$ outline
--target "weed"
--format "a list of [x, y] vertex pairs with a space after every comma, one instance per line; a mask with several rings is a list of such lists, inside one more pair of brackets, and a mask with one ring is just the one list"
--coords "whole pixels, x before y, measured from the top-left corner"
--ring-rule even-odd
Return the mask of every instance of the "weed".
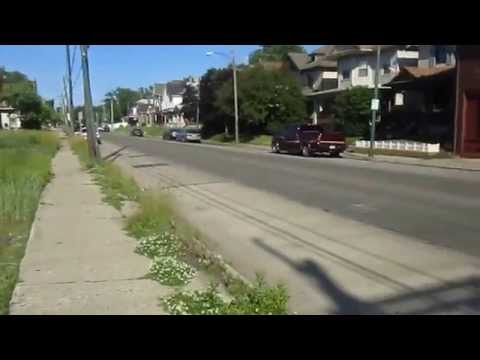
[[154, 235], [146, 237], [141, 239], [135, 251], [139, 254], [152, 258], [163, 256], [177, 256], [181, 254], [182, 250], [182, 245], [179, 238], [175, 233], [170, 231], [166, 231], [158, 235]]
[[162, 304], [167, 311], [173, 314], [187, 314], [196, 315], [211, 314], [234, 315], [282, 315], [287, 314], [287, 308], [288, 296], [285, 288], [282, 286], [269, 287], [261, 276], [257, 276], [256, 281], [252, 287], [237, 282], [234, 289], [228, 289], [234, 299], [229, 302], [223, 300], [218, 291], [216, 286], [212, 285], [205, 291], [196, 291], [192, 292], [182, 291], [178, 291], [174, 294], [166, 297], [162, 299]]
[[186, 263], [173, 256], [164, 256], [153, 259], [149, 274], [151, 277], [159, 282], [163, 285], [174, 286], [186, 285], [196, 274], [196, 270]]

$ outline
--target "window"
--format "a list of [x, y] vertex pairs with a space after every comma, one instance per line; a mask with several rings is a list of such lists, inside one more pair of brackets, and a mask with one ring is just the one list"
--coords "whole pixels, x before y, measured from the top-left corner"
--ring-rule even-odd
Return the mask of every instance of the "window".
[[360, 68], [358, 71], [358, 76], [361, 77], [368, 77], [368, 68]]
[[384, 64], [383, 67], [383, 74], [390, 74], [391, 72], [390, 65], [388, 64]]
[[350, 70], [343, 70], [342, 72], [342, 76], [343, 80], [347, 80], [350, 79]]

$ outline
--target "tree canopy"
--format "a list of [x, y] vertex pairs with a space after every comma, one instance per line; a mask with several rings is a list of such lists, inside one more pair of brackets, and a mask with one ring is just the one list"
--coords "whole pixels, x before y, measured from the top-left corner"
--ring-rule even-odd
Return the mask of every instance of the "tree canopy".
[[[306, 104], [297, 81], [288, 73], [278, 70], [265, 70], [258, 67], [254, 67], [238, 73], [238, 87], [239, 117], [240, 129], [244, 131], [257, 132], [261, 132], [266, 130], [275, 131], [282, 125], [286, 123], [303, 121], [306, 116]], [[217, 92], [217, 96], [216, 105], [225, 113], [232, 117], [233, 115], [233, 92], [232, 81], [228, 80]]]
[[199, 97], [198, 91], [196, 87], [191, 85], [187, 85], [183, 96], [182, 105], [183, 103], [182, 111], [185, 117], [191, 121], [195, 121], [197, 113], [197, 108]]
[[373, 90], [365, 87], [354, 87], [341, 93], [335, 98], [334, 109], [337, 124], [342, 127], [347, 136], [367, 136], [369, 129], [369, 122], [371, 118], [370, 102], [373, 97]]
[[272, 61], [283, 61], [287, 60], [289, 52], [297, 52], [305, 53], [306, 51], [304, 47], [300, 45], [262, 45], [261, 48], [254, 51], [249, 55], [249, 64], [255, 64], [259, 62]]

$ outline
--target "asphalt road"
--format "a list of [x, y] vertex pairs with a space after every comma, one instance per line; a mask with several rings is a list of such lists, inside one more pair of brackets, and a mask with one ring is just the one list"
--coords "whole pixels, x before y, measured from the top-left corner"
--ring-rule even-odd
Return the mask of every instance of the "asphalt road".
[[[270, 153], [266, 151], [247, 149], [235, 149], [228, 147], [167, 142], [156, 139], [137, 138], [108, 134], [106, 140], [118, 145], [124, 145], [151, 156], [157, 155], [168, 161], [201, 170], [251, 187], [276, 193], [300, 203], [372, 225], [400, 233], [422, 241], [454, 249], [467, 254], [480, 257], [480, 173], [475, 173], [401, 165], [374, 163], [364, 161], [321, 157], [315, 158], [304, 158], [296, 156]], [[297, 215], [291, 214], [292, 220]]]

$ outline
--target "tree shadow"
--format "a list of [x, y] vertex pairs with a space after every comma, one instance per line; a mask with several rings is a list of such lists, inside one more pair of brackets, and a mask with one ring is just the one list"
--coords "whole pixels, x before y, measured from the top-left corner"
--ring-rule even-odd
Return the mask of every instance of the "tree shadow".
[[452, 313], [457, 314], [480, 314], [480, 278], [476, 276], [467, 277], [454, 282], [426, 287], [406, 292], [402, 294], [372, 302], [364, 301], [350, 294], [340, 286], [324, 271], [320, 265], [311, 259], [306, 259], [302, 261], [295, 261], [268, 245], [262, 240], [258, 238], [253, 238], [254, 243], [261, 248], [286, 263], [295, 270], [308, 278], [316, 285], [319, 292], [331, 298], [335, 304], [336, 309], [332, 314], [356, 315], [407, 314], [411, 315]]

